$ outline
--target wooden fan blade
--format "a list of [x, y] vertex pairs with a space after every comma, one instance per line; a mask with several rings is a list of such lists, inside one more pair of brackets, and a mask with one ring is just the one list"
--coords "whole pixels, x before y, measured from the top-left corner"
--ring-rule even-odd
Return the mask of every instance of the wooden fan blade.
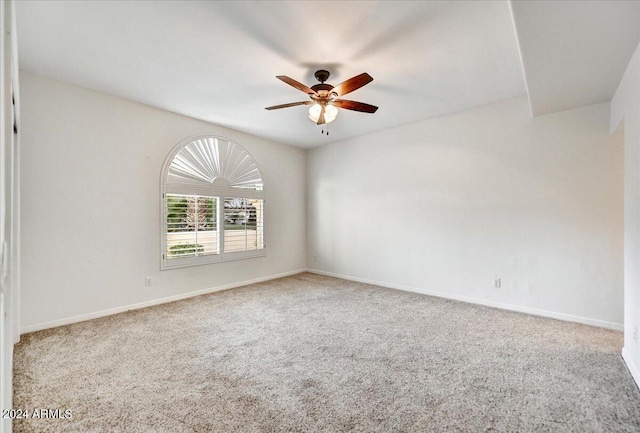
[[318, 118], [317, 125], [325, 124], [325, 108], [326, 108], [323, 104]]
[[379, 107], [368, 104], [360, 102], [348, 100], [343, 100], [337, 99], [332, 102], [333, 105], [340, 108], [356, 111], [370, 113], [375, 113]]
[[307, 86], [287, 76], [286, 76], [280, 75], [282, 76], [277, 76], [275, 77], [301, 91], [310, 95], [317, 95], [317, 93], [313, 90]]
[[264, 109], [268, 110], [271, 110], [285, 108], [302, 105], [311, 105], [315, 102], [311, 101], [302, 101], [300, 102], [296, 102], [278, 105], [274, 106], [267, 107]]
[[332, 92], [335, 92], [338, 96], [342, 96], [354, 91], [367, 84], [374, 80], [370, 75], [366, 73], [362, 73], [345, 81], [332, 89]]

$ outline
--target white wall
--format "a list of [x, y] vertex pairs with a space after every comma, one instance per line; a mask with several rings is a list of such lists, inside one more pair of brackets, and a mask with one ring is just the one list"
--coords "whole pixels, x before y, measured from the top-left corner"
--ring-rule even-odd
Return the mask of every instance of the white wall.
[[[531, 119], [526, 98], [518, 98], [314, 149], [308, 153], [308, 266], [320, 272], [411, 290], [619, 329], [623, 321], [623, 147], [621, 137], [608, 134], [609, 104], [601, 104]], [[502, 278], [502, 288], [493, 288], [493, 278]]]
[[[306, 250], [305, 155], [301, 150], [146, 106], [27, 73], [21, 73], [22, 135], [22, 330], [30, 331], [119, 310], [124, 307], [189, 293], [297, 271], [306, 268]], [[159, 190], [160, 172], [165, 158], [171, 149], [184, 138], [199, 133], [217, 134], [232, 139], [245, 148], [257, 162], [265, 182], [265, 235], [268, 247], [267, 257], [179, 269], [160, 271], [160, 194]], [[153, 286], [144, 288], [144, 276], [152, 276]]]
[[640, 328], [640, 45], [639, 45], [627, 68], [611, 103], [611, 130], [624, 129], [625, 168], [624, 191], [625, 209], [624, 238], [625, 252], [624, 301], [625, 307], [623, 356], [638, 385], [640, 386], [640, 347], [637, 336], [638, 328]]

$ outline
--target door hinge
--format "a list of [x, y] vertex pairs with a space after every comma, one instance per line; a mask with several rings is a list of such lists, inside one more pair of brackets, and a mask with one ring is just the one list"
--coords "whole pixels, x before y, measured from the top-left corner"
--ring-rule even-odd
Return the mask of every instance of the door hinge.
[[7, 277], [8, 271], [8, 258], [7, 245], [7, 241], [3, 241], [0, 250], [0, 279], [3, 280]]

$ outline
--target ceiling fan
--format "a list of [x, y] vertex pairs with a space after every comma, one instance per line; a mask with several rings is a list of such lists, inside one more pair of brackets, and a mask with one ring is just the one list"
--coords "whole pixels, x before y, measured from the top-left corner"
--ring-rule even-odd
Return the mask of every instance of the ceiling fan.
[[283, 75], [275, 77], [286, 83], [305, 93], [310, 97], [309, 101], [296, 102], [267, 107], [266, 110], [271, 110], [302, 105], [311, 105], [309, 112], [309, 118], [318, 125], [322, 125], [327, 124], [335, 120], [338, 113], [339, 108], [368, 113], [375, 113], [378, 107], [368, 104], [351, 100], [337, 99], [360, 88], [374, 80], [369, 74], [365, 73], [355, 76], [334, 87], [334, 86], [325, 83], [331, 74], [325, 70], [319, 70], [315, 72], [315, 77], [320, 83], [309, 87], [289, 77]]

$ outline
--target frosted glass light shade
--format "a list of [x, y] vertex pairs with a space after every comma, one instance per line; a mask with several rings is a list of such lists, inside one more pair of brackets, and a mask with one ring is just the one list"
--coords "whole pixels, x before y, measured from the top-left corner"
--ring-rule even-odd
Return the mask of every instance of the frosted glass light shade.
[[[325, 108], [325, 123], [329, 123], [335, 120], [338, 114], [338, 110], [335, 106], [328, 104]], [[317, 123], [322, 108], [320, 104], [315, 104], [310, 107], [309, 112], [309, 119], [316, 123]]]

